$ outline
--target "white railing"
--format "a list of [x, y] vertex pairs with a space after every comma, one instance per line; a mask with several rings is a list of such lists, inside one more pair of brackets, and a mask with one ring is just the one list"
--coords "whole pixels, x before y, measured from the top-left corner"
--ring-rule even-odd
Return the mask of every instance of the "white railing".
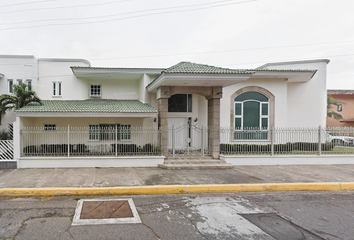
[[259, 130], [255, 129], [240, 130], [236, 130], [229, 128], [220, 128], [220, 154], [246, 155], [300, 155], [315, 154], [319, 155], [324, 154], [354, 154], [354, 146], [353, 142], [354, 136], [354, 128], [341, 128], [337, 127], [327, 128], [318, 127], [316, 128], [275, 128]]
[[[42, 127], [29, 127], [20, 130], [21, 138], [20, 152], [21, 157], [46, 157], [107, 156], [113, 157], [128, 156], [161, 155], [160, 138], [161, 132], [158, 128], [140, 127], [116, 128], [64, 127], [46, 130]], [[302, 155], [315, 154], [319, 155], [330, 154], [354, 154], [354, 128], [326, 128], [319, 127], [315, 128], [275, 128], [259, 130], [254, 129], [236, 130], [229, 128], [220, 128], [220, 154], [239, 155]], [[180, 155], [199, 155], [208, 154], [208, 128], [199, 129], [187, 128], [169, 128], [168, 146], [169, 156]], [[13, 156], [13, 146], [11, 152], [6, 152], [8, 158]], [[4, 156], [3, 149], [0, 153]]]
[[43, 156], [64, 157], [89, 156], [106, 156], [117, 157], [126, 155], [130, 156], [143, 155], [161, 155], [160, 142], [160, 132], [158, 128], [140, 127], [119, 128], [115, 127], [108, 128], [80, 127], [60, 127], [53, 129], [45, 129], [42, 127], [28, 127], [20, 130], [21, 138], [21, 157]]
[[14, 151], [13, 140], [0, 140], [0, 161], [14, 161], [13, 157], [14, 155]]

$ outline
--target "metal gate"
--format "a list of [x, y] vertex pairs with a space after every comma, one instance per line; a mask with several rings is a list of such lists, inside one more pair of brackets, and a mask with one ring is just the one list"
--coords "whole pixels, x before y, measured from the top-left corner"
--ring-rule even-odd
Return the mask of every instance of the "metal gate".
[[13, 140], [0, 140], [0, 161], [13, 161], [14, 149], [13, 144]]
[[188, 123], [181, 126], [175, 127], [173, 124], [168, 130], [168, 150], [169, 156], [191, 156], [193, 155], [198, 156], [202, 156], [209, 155], [208, 146], [208, 129], [205, 127], [197, 127], [196, 125], [192, 125], [189, 120]]

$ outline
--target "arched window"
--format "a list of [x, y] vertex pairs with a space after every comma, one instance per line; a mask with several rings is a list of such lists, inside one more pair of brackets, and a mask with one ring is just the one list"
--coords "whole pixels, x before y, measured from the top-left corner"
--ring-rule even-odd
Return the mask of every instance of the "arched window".
[[269, 117], [269, 100], [266, 96], [261, 93], [253, 91], [248, 91], [242, 93], [234, 98], [234, 126], [235, 130], [234, 139], [268, 139]]

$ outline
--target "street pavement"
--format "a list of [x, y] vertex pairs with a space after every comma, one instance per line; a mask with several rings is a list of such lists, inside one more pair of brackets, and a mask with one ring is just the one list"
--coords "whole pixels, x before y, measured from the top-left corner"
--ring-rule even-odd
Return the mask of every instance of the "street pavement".
[[[143, 195], [127, 196], [73, 196], [15, 197], [0, 197], [0, 239], [31, 240], [53, 239], [68, 240], [95, 240], [99, 239], [144, 240], [212, 240], [216, 239], [231, 240], [302, 240], [306, 239], [319, 240], [336, 240], [340, 239], [347, 240], [353, 239], [354, 233], [354, 192], [343, 192], [290, 192], [256, 193], [204, 194]], [[72, 226], [72, 221], [79, 199], [91, 199], [93, 198], [102, 200], [120, 198], [132, 198], [141, 219], [141, 223]]]
[[144, 168], [66, 168], [44, 169], [0, 169], [0, 188], [39, 188], [62, 187], [102, 187], [135, 186], [170, 185], [192, 185], [215, 184], [232, 184], [255, 183], [287, 183], [346, 182], [354, 182], [354, 165], [289, 165], [287, 166], [236, 166], [231, 169], [213, 169], [191, 170], [168, 170], [156, 167]]

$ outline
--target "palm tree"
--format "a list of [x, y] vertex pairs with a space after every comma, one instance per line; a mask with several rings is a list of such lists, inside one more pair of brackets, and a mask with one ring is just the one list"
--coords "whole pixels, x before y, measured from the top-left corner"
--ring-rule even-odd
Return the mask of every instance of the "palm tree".
[[0, 117], [1, 119], [1, 115], [6, 113], [6, 111], [9, 111], [13, 109], [17, 110], [31, 103], [37, 103], [41, 105], [42, 105], [40, 98], [36, 95], [35, 91], [29, 90], [26, 89], [27, 85], [23, 83], [19, 85], [13, 85], [13, 94], [9, 95], [10, 94], [4, 94], [0, 96]]
[[332, 117], [337, 120], [342, 119], [343, 119], [343, 116], [339, 113], [335, 111], [332, 111], [331, 108], [333, 106], [337, 106], [343, 103], [338, 101], [337, 101], [332, 98], [334, 97], [327, 96], [327, 117], [333, 118]]

